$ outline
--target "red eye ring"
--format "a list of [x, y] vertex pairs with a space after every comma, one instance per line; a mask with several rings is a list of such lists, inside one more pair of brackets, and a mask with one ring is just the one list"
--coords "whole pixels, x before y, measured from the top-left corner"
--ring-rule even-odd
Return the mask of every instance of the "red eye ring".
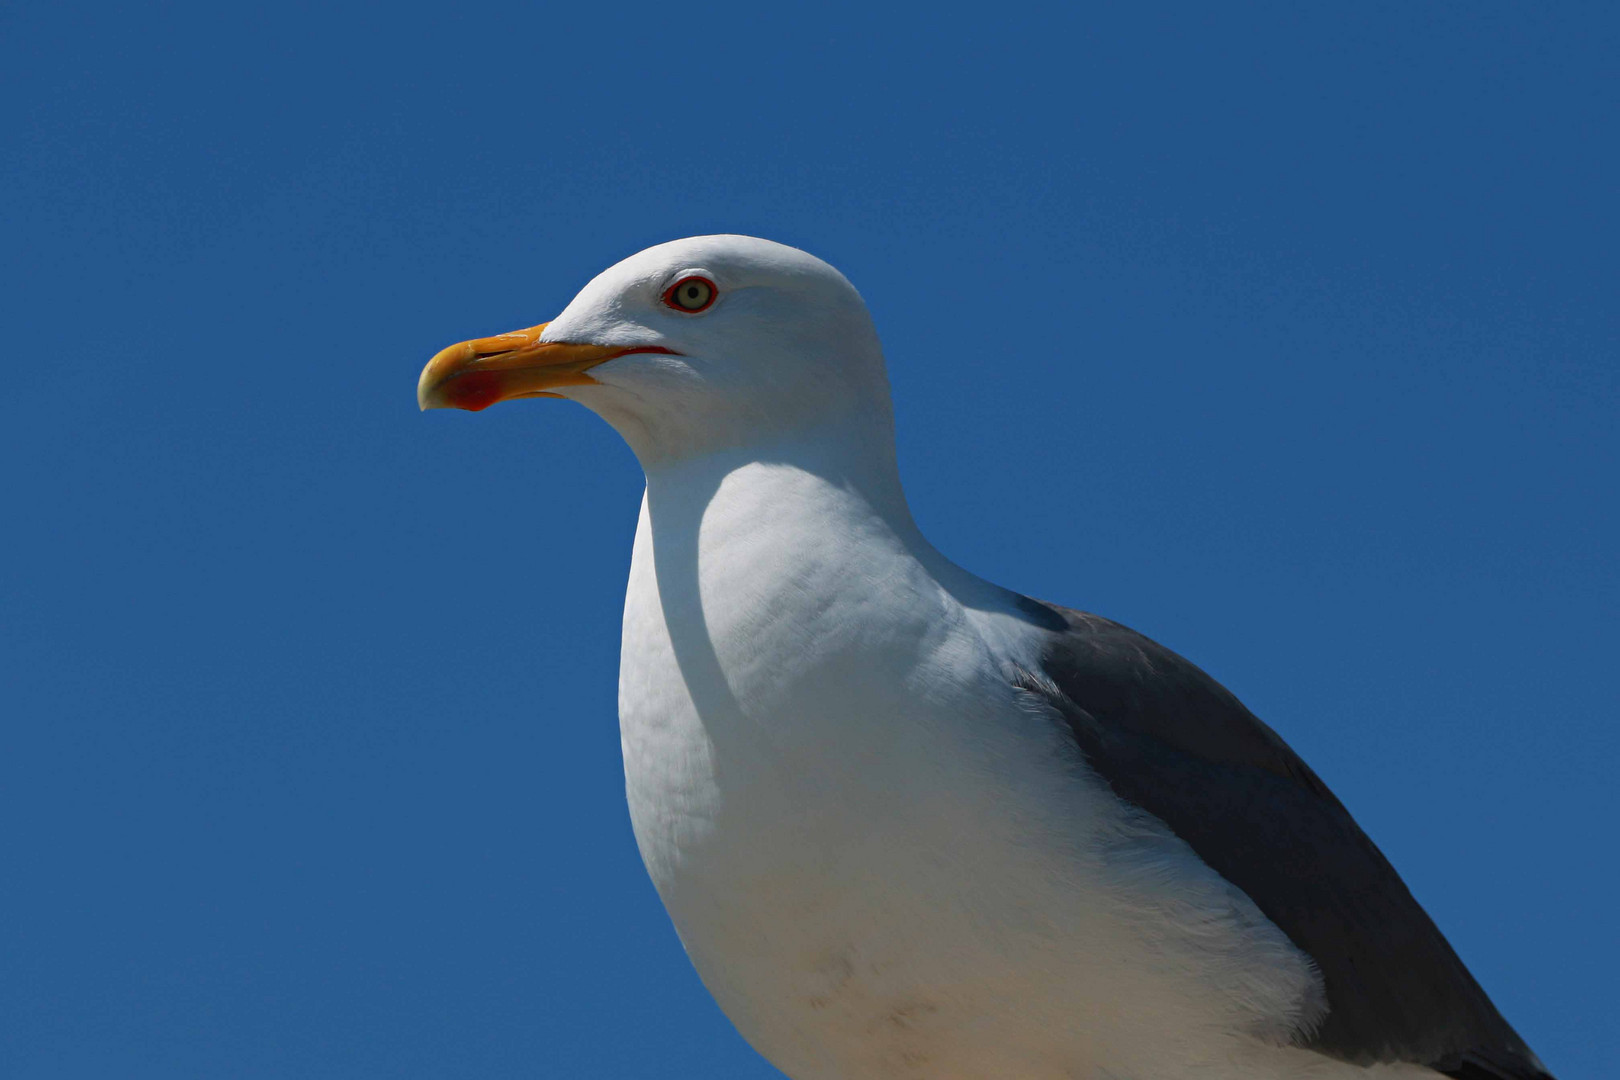
[[689, 314], [695, 314], [706, 310], [717, 300], [718, 290], [712, 281], [700, 275], [687, 275], [674, 282], [664, 293], [662, 299], [664, 304], [674, 310]]

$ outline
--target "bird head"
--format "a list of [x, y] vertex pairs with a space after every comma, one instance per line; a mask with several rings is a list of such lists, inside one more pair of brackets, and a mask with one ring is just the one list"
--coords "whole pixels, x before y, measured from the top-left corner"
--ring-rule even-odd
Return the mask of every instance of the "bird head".
[[832, 266], [798, 249], [752, 237], [721, 235], [678, 240], [649, 248], [601, 272], [550, 323], [449, 346], [431, 359], [419, 379], [418, 400], [423, 409], [450, 407], [475, 411], [514, 398], [563, 397], [578, 401], [604, 417], [625, 437], [645, 465], [831, 425], [891, 429], [890, 404], [881, 350], [866, 306], [852, 285]]

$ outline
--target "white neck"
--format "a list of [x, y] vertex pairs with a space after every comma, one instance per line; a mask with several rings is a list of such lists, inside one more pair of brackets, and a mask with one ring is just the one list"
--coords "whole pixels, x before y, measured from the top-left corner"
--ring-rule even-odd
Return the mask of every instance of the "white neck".
[[[795, 685], [794, 673], [818, 681], [828, 665], [865, 665], [878, 647], [913, 652], [930, 649], [937, 639], [930, 627], [968, 620], [997, 641], [1024, 634], [1028, 624], [1017, 612], [1017, 597], [957, 567], [926, 542], [906, 506], [889, 433], [858, 425], [830, 425], [761, 445], [723, 450], [649, 468], [627, 608], [627, 635], [633, 612], [668, 636], [689, 681], [761, 699], [744, 703], [748, 711], [771, 712], [764, 699], [774, 699]], [[791, 657], [784, 670], [760, 671], [755, 664], [763, 657]], [[888, 671], [918, 659], [889, 656]]]
[[[643, 461], [654, 528], [666, 536], [672, 528], [697, 526], [728, 479], [747, 473], [746, 486], [754, 486], [765, 476], [805, 475], [847, 492], [900, 537], [922, 541], [901, 488], [891, 431], [871, 424], [868, 418], [840, 417], [808, 430], [791, 431], [778, 438], [722, 448], [677, 459]], [[787, 490], [774, 493], [777, 498], [791, 500]], [[792, 506], [782, 505], [778, 510], [791, 513]]]
[[[780, 698], [802, 691], [804, 679], [819, 679], [828, 667], [859, 663], [860, 651], [878, 639], [915, 646], [928, 635], [918, 621], [936, 617], [946, 599], [935, 577], [935, 565], [947, 565], [919, 534], [900, 486], [891, 443], [869, 427], [832, 425], [779, 440], [695, 456], [649, 468], [626, 609], [626, 663], [637, 655], [632, 639], [644, 632], [672, 651], [682, 678], [710, 725], [742, 712], [754, 716], [797, 716]], [[792, 657], [769, 672], [759, 667], [766, 657]]]

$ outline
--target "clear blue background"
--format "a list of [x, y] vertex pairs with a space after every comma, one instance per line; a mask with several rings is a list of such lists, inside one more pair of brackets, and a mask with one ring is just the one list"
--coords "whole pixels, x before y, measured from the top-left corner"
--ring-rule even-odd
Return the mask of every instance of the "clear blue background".
[[891, 358], [904, 471], [917, 516], [940, 548], [992, 580], [1131, 623], [1203, 664], [1288, 737], [1360, 817], [1508, 1015], [1563, 1079], [1609, 1075], [1620, 1053], [1616, 896], [1620, 337], [1616, 311], [1620, 21], [1611, 5], [1360, 4], [1076, 8], [1063, 14], [1006, 4], [896, 10], [671, 3], [592, 5], [9, 4], [0, 10], [4, 560], [0, 575], [0, 1075], [18, 1078], [769, 1077], [692, 974], [638, 861], [623, 805], [614, 704], [619, 610], [641, 477], [618, 437], [583, 409], [554, 402], [421, 416], [412, 398], [419, 366], [444, 343], [546, 320], [596, 271], [649, 243], [734, 230], [799, 244], [841, 266], [868, 297]]

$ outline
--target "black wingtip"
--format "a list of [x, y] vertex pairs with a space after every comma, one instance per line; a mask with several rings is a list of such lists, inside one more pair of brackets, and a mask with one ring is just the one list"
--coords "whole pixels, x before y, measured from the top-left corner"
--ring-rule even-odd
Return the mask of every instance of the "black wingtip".
[[1553, 1076], [1536, 1062], [1524, 1060], [1515, 1056], [1506, 1060], [1498, 1059], [1492, 1060], [1470, 1053], [1459, 1059], [1445, 1061], [1431, 1066], [1438, 1072], [1455, 1080], [1556, 1080]]

